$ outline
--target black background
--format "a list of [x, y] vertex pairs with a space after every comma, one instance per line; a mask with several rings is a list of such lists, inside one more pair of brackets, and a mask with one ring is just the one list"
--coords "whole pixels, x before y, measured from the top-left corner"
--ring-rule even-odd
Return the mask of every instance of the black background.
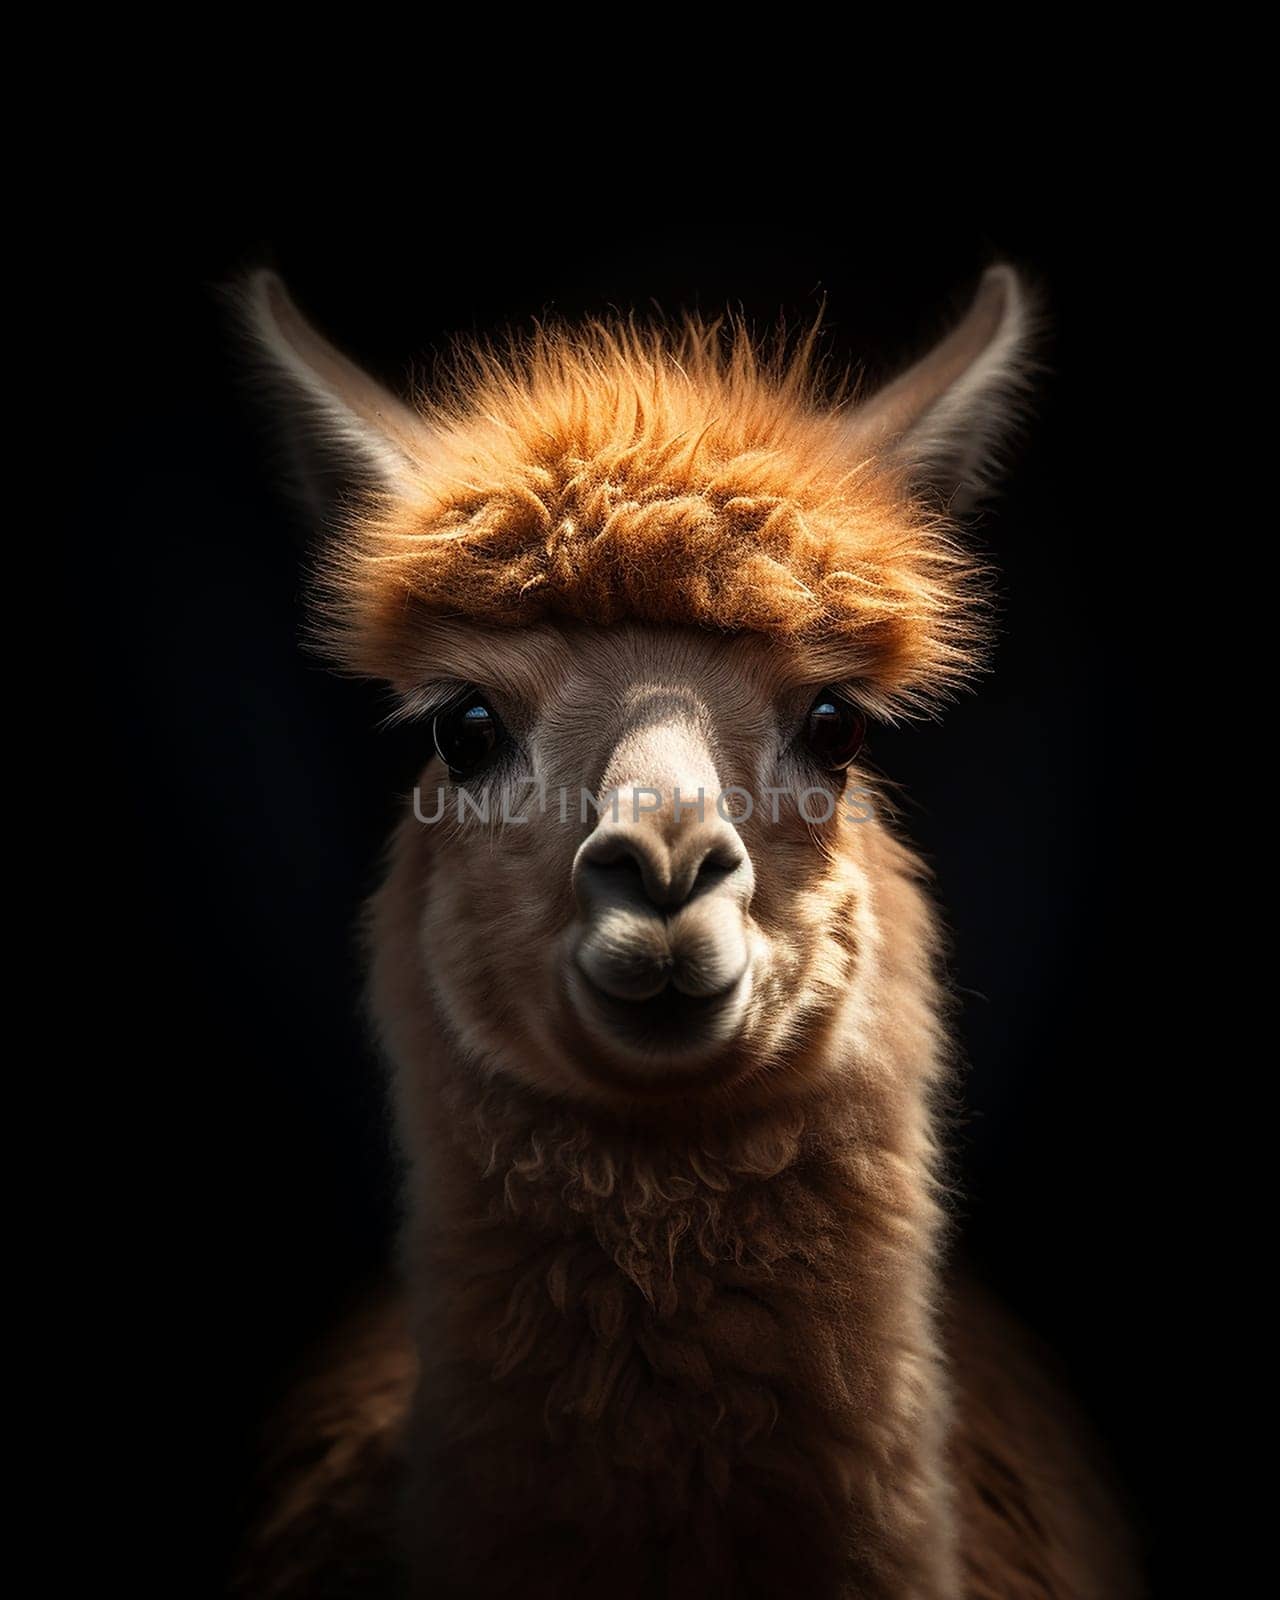
[[215, 1592], [238, 1528], [260, 1420], [304, 1348], [385, 1263], [394, 1220], [394, 1170], [378, 1067], [365, 1040], [354, 921], [418, 754], [410, 735], [381, 733], [382, 692], [333, 677], [298, 649], [305, 529], [285, 497], [216, 290], [241, 268], [267, 261], [279, 267], [303, 308], [338, 342], [393, 384], [454, 332], [613, 307], [739, 306], [760, 323], [810, 316], [824, 295], [831, 350], [883, 373], [940, 329], [992, 258], [1013, 259], [1040, 287], [1051, 324], [1035, 418], [1015, 453], [1007, 488], [975, 530], [1001, 568], [1001, 639], [992, 674], [942, 720], [876, 735], [873, 758], [909, 795], [904, 822], [933, 865], [953, 942], [967, 1113], [954, 1135], [962, 1248], [1056, 1351], [1112, 1452], [1158, 1559], [1160, 1453], [1149, 1351], [1162, 1340], [1159, 1274], [1149, 1258], [1150, 1104], [1160, 1090], [1135, 971], [1146, 938], [1144, 821], [1156, 803], [1144, 732], [1143, 666], [1130, 601], [1154, 534], [1128, 524], [1105, 485], [1128, 424], [1112, 407], [1116, 255], [1098, 246], [1111, 221], [1068, 194], [1010, 201], [982, 216], [908, 204], [861, 227], [809, 195], [752, 205], [626, 208], [491, 188], [459, 171], [416, 220], [412, 194], [372, 199], [351, 183], [300, 195], [213, 161], [183, 194], [123, 173], [102, 226], [84, 224], [91, 279], [82, 298], [94, 409], [83, 523], [88, 696], [102, 715], [106, 768], [122, 817], [112, 845], [122, 882], [96, 933], [104, 961], [117, 963], [131, 1074], [111, 1103], [122, 1132], [111, 1184], [128, 1199], [130, 1287], [112, 1250], [92, 1315], [130, 1321], [141, 1389], [156, 1401], [141, 1486], [146, 1548], [201, 1553], [194, 1593]]

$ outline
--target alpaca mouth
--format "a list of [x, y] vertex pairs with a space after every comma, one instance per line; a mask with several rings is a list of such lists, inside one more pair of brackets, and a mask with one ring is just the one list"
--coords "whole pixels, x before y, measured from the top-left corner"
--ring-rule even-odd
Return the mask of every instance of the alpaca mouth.
[[588, 1029], [608, 1043], [649, 1059], [705, 1054], [710, 1049], [728, 1042], [739, 1031], [750, 988], [750, 974], [747, 970], [725, 989], [711, 994], [690, 994], [669, 983], [657, 993], [642, 999], [622, 999], [603, 990], [575, 963], [571, 970], [570, 989], [577, 1009]]

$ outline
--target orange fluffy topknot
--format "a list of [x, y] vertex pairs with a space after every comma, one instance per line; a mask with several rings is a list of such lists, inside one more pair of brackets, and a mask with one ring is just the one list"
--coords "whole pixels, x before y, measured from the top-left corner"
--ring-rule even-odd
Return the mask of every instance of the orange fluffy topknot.
[[676, 624], [842, 646], [870, 695], [891, 712], [927, 706], [974, 670], [981, 645], [981, 574], [944, 517], [911, 494], [899, 470], [849, 444], [845, 379], [831, 383], [816, 352], [816, 326], [799, 342], [754, 340], [739, 324], [689, 319], [675, 327], [642, 327], [632, 322], [540, 326], [529, 338], [459, 349], [443, 394], [419, 400], [423, 426], [405, 483], [357, 509], [321, 563], [321, 634], [327, 652], [351, 669], [400, 681], [422, 619], [449, 615], [500, 628], [544, 622]]

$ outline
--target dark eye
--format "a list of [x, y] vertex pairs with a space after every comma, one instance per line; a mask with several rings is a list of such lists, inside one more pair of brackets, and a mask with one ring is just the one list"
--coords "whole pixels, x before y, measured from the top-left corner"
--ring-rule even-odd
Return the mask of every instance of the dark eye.
[[482, 693], [472, 692], [449, 708], [437, 714], [433, 723], [433, 738], [436, 750], [455, 778], [466, 778], [475, 774], [493, 758], [506, 736], [500, 720]]
[[846, 769], [857, 755], [865, 739], [866, 725], [863, 713], [831, 689], [825, 689], [816, 698], [807, 714], [802, 735], [803, 742], [808, 752], [819, 765], [831, 772]]

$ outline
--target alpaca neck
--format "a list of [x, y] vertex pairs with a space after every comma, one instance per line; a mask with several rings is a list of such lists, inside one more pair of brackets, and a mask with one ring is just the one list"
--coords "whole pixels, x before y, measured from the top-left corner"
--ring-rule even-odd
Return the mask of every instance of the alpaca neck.
[[[955, 1592], [949, 1504], [942, 1465], [945, 1401], [931, 1318], [935, 1212], [929, 1188], [925, 1107], [893, 1097], [877, 1106], [864, 1082], [715, 1130], [623, 1126], [507, 1088], [485, 1090], [460, 1069], [440, 1089], [446, 1139], [431, 1153], [431, 1196], [408, 1230], [409, 1269], [418, 1282], [424, 1452], [433, 1496], [446, 1476], [455, 1489], [442, 1528], [478, 1514], [519, 1529], [509, 1553], [568, 1515], [586, 1528], [608, 1530], [597, 1571], [555, 1569], [547, 1594], [585, 1594], [609, 1573], [618, 1596], [704, 1592], [750, 1595], [946, 1596]], [[502, 1594], [503, 1552], [493, 1549], [488, 1584]], [[618, 1561], [650, 1576], [618, 1589]]]

